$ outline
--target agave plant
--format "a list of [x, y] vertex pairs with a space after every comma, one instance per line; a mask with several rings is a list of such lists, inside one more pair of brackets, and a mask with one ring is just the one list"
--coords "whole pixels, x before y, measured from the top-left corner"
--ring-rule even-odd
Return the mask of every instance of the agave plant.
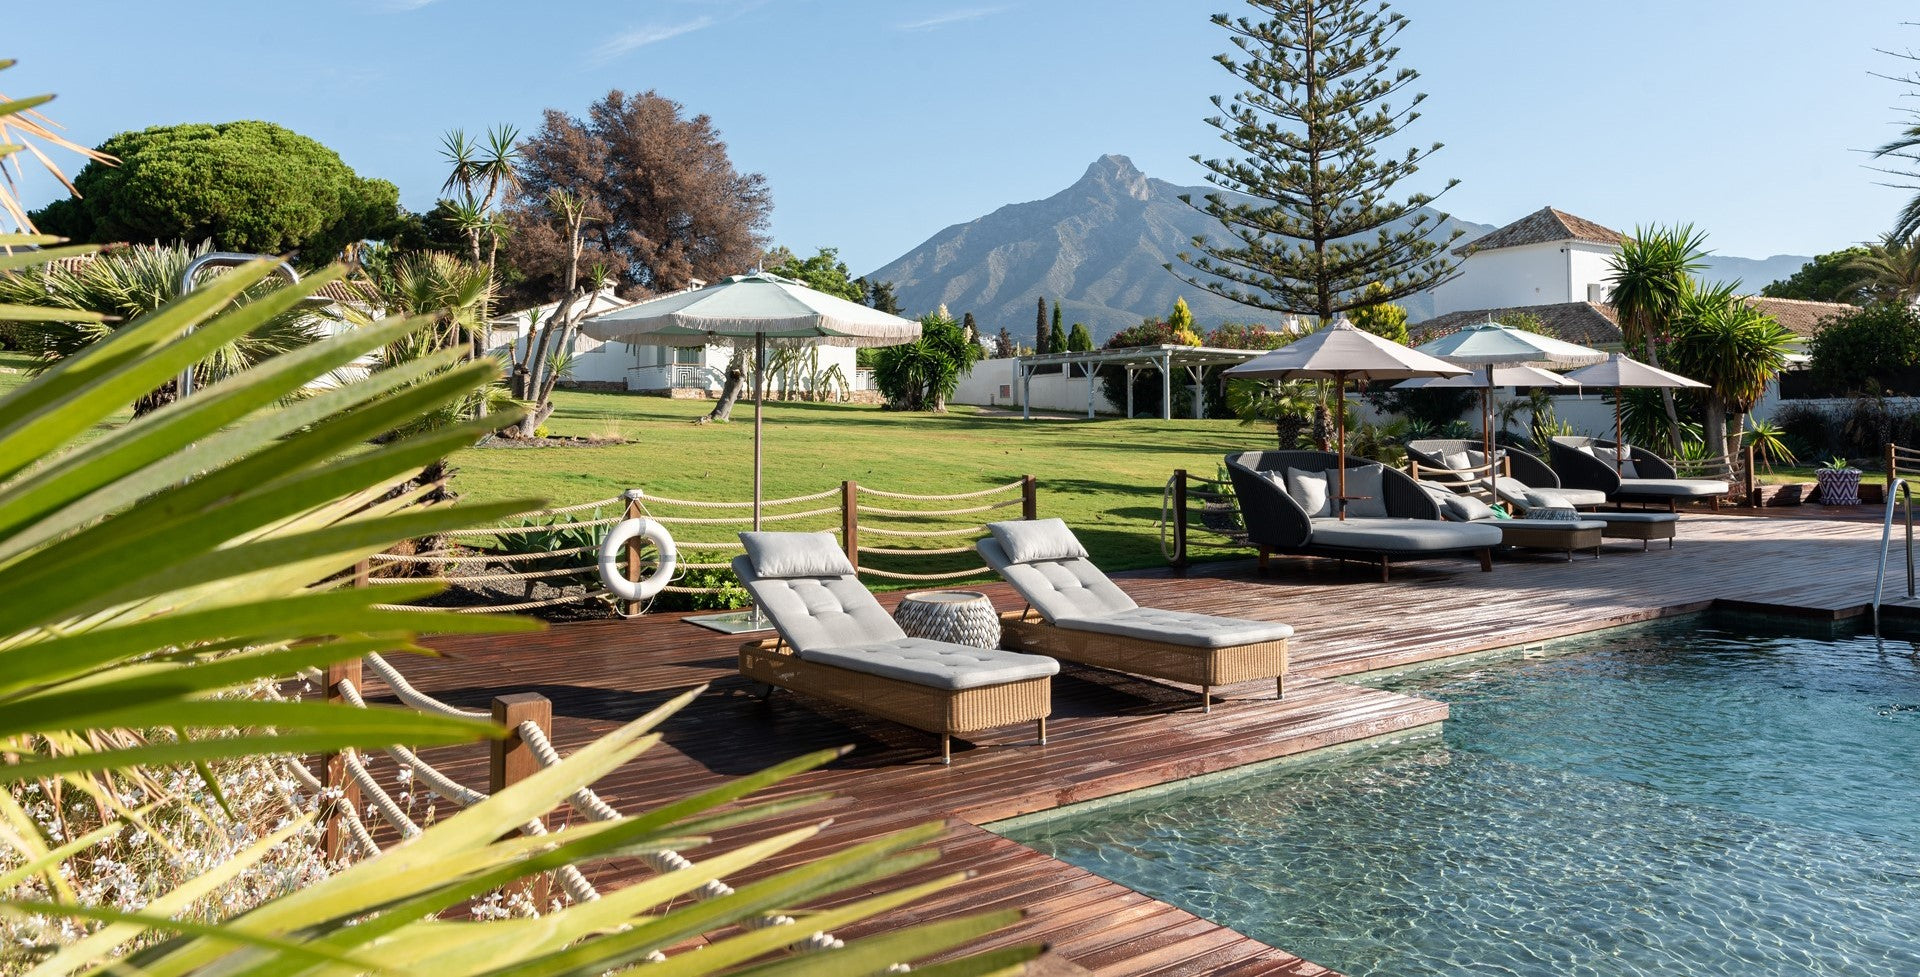
[[[457, 743], [503, 734], [491, 724], [395, 709], [251, 697], [249, 687], [376, 651], [407, 652], [427, 633], [527, 631], [535, 622], [386, 608], [433, 594], [437, 583], [337, 590], [324, 583], [402, 539], [486, 524], [540, 503], [532, 499], [473, 506], [414, 506], [423, 490], [389, 493], [394, 482], [484, 435], [500, 418], [467, 420], [403, 437], [382, 436], [484, 384], [497, 366], [447, 349], [285, 405], [290, 393], [433, 322], [397, 317], [270, 357], [185, 399], [89, 440], [96, 425], [172, 374], [251, 334], [342, 274], [332, 268], [296, 286], [255, 293], [274, 265], [266, 260], [235, 269], [100, 338], [0, 399], [0, 628], [0, 912], [72, 919], [87, 935], [63, 946], [38, 948], [35, 975], [360, 974], [506, 975], [595, 974], [622, 968], [707, 933], [706, 948], [657, 966], [661, 973], [860, 974], [951, 949], [1010, 921], [1004, 911], [905, 928], [809, 955], [782, 954], [812, 931], [842, 927], [951, 885], [953, 876], [886, 891], [873, 888], [889, 875], [927, 864], [938, 824], [878, 838], [694, 904], [679, 897], [807, 840], [818, 828], [793, 830], [537, 919], [477, 920], [457, 912], [471, 901], [541, 872], [668, 845], [687, 847], [709, 832], [790, 808], [807, 797], [737, 806], [750, 793], [833, 756], [819, 753], [633, 816], [524, 837], [514, 830], [658, 742], [658, 724], [694, 692], [382, 853], [260, 904], [207, 904], [203, 897], [282, 845], [299, 845], [316, 812], [304, 812], [171, 891], [135, 907], [89, 902], [67, 885], [68, 867], [174, 798], [150, 796], [137, 807], [113, 787], [145, 771], [194, 771], [218, 798], [212, 765], [231, 759]], [[76, 790], [98, 800], [102, 824], [78, 837], [54, 836], [16, 800], [27, 788]], [[857, 889], [799, 927], [737, 927], [764, 914]], [[1001, 973], [1038, 952], [1027, 947], [986, 953], [923, 973]], [[0, 257], [0, 271], [23, 269], [38, 256]]]

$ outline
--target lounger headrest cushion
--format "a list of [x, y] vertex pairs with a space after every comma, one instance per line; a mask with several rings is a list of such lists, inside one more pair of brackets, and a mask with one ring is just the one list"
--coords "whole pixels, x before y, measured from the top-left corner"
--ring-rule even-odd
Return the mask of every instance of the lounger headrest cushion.
[[1479, 499], [1472, 496], [1453, 494], [1442, 503], [1445, 517], [1452, 521], [1469, 522], [1496, 517], [1491, 507]]
[[756, 576], [775, 579], [849, 576], [857, 572], [831, 533], [768, 532], [743, 532], [739, 535]]
[[1088, 553], [1063, 520], [1056, 518], [1008, 521], [989, 524], [988, 528], [1007, 556], [1010, 563], [1017, 564], [1088, 558]]
[[[1345, 473], [1346, 493], [1350, 499], [1345, 510], [1349, 517], [1384, 518], [1389, 515], [1384, 494], [1384, 466], [1378, 463], [1357, 465], [1347, 468]], [[1338, 491], [1340, 474], [1339, 469], [1328, 469], [1324, 474], [1330, 496]], [[1339, 511], [1336, 504], [1329, 506], [1331, 513]]]

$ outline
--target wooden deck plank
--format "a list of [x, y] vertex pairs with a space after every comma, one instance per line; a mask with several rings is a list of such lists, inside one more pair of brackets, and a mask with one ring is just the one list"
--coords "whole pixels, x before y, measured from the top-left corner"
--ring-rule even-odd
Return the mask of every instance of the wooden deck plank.
[[[992, 943], [1044, 939], [1065, 959], [1101, 974], [1329, 974], [1329, 970], [996, 836], [978, 824], [1431, 724], [1446, 715], [1439, 703], [1334, 680], [1357, 673], [1536, 642], [1722, 603], [1832, 617], [1855, 615], [1870, 598], [1878, 555], [1878, 523], [1781, 517], [1688, 513], [1673, 549], [1610, 544], [1599, 561], [1519, 557], [1483, 574], [1468, 560], [1396, 566], [1392, 583], [1379, 584], [1375, 568], [1323, 560], [1276, 560], [1273, 572], [1261, 576], [1250, 560], [1118, 575], [1123, 588], [1145, 605], [1283, 621], [1296, 627], [1286, 697], [1276, 701], [1270, 682], [1224, 687], [1211, 715], [1202, 715], [1194, 689], [1069, 665], [1057, 680], [1049, 744], [1034, 744], [1031, 726], [992, 731], [958, 741], [952, 767], [938, 764], [933, 736], [784, 693], [763, 705], [734, 670], [737, 640], [678, 621], [678, 615], [564, 625], [527, 637], [442, 639], [435, 646], [447, 657], [398, 661], [417, 686], [449, 701], [481, 708], [495, 695], [533, 690], [554, 700], [557, 745], [572, 750], [694, 685], [709, 686], [690, 707], [664, 724], [662, 745], [595, 785], [605, 799], [625, 810], [640, 810], [812, 750], [852, 744], [848, 756], [770, 792], [769, 797], [832, 790], [839, 799], [727, 838], [722, 847], [830, 816], [835, 821], [817, 839], [756, 869], [763, 874], [878, 833], [928, 821], [947, 821], [941, 860], [912, 878], [965, 870], [975, 875], [952, 891], [873, 922], [855, 933], [991, 907], [1020, 906], [1030, 915]], [[464, 783], [484, 783], [485, 755], [467, 748], [433, 751], [433, 760]], [[646, 872], [637, 862], [623, 862], [592, 871], [596, 885], [615, 887]], [[1021, 606], [1009, 587], [981, 586], [1003, 609]]]

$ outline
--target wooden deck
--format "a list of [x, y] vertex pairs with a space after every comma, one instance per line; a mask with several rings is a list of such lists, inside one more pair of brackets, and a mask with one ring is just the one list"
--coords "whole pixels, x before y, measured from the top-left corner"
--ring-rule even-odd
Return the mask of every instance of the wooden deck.
[[[1271, 682], [1226, 689], [1212, 715], [1201, 715], [1193, 690], [1068, 665], [1056, 682], [1049, 745], [1035, 745], [1030, 725], [974, 737], [942, 768], [934, 737], [786, 694], [763, 705], [733, 670], [737, 640], [664, 617], [564, 625], [543, 634], [506, 640], [441, 641], [448, 658], [402, 663], [417, 686], [453, 702], [481, 706], [498, 693], [538, 691], [555, 701], [557, 743], [569, 750], [690, 686], [711, 682], [707, 692], [666, 726], [663, 745], [596, 786], [622, 809], [638, 810], [810, 750], [852, 743], [848, 757], [782, 787], [782, 792], [832, 790], [837, 800], [765, 830], [830, 816], [835, 823], [806, 853], [928, 820], [946, 820], [945, 857], [925, 875], [965, 868], [976, 876], [948, 895], [880, 921], [880, 926], [997, 906], [1023, 906], [1029, 917], [996, 941], [1046, 941], [1060, 958], [1102, 975], [1327, 974], [1328, 970], [986, 832], [979, 824], [1257, 762], [1429, 726], [1445, 718], [1443, 704], [1336, 681], [1340, 676], [1531, 642], [1720, 604], [1836, 617], [1855, 613], [1871, 598], [1880, 527], [1857, 521], [1689, 513], [1676, 548], [1610, 542], [1601, 559], [1521, 556], [1502, 559], [1490, 574], [1465, 559], [1396, 567], [1392, 584], [1377, 583], [1377, 567], [1280, 558], [1263, 578], [1250, 560], [1122, 575], [1121, 584], [1143, 604], [1285, 621], [1297, 628], [1287, 695], [1276, 702]], [[436, 754], [450, 774], [484, 783], [484, 759], [471, 750]], [[615, 887], [636, 868], [614, 867], [597, 873], [595, 883]], [[1004, 609], [1019, 607], [1007, 587], [984, 587]]]

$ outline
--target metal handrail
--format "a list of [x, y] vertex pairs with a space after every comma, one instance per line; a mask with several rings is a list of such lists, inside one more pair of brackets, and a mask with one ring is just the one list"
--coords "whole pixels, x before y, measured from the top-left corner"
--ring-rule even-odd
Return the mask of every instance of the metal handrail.
[[1886, 492], [1886, 510], [1884, 515], [1882, 544], [1872, 611], [1874, 633], [1877, 639], [1880, 635], [1881, 614], [1886, 570], [1887, 549], [1890, 543], [1896, 501], [1904, 501], [1906, 538], [1907, 597], [1916, 597], [1916, 585], [1913, 512], [1911, 487], [1905, 479], [1890, 478]]

